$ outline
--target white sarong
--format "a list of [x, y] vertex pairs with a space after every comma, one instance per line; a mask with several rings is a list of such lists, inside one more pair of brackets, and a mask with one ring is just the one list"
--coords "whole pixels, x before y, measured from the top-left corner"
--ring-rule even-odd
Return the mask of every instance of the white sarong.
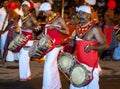
[[61, 47], [57, 48], [55, 48], [46, 55], [46, 58], [44, 66], [43, 82], [43, 86], [42, 89], [60, 89], [61, 88], [61, 84], [60, 77], [58, 69], [57, 60], [58, 55], [61, 49]]
[[[19, 57], [20, 55], [19, 60], [19, 78], [22, 79], [26, 79], [31, 76], [30, 65], [29, 61], [30, 63], [29, 50], [27, 50], [23, 48], [20, 50], [20, 54]], [[34, 41], [28, 41], [26, 45], [27, 46], [32, 46], [33, 42]]]

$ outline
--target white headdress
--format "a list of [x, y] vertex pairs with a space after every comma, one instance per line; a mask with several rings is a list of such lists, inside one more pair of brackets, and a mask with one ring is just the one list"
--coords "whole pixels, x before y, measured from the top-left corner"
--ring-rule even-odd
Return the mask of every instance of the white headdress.
[[79, 6], [81, 7], [77, 8], [77, 12], [81, 11], [91, 14], [91, 8], [88, 6], [82, 5], [84, 6]]
[[45, 11], [53, 9], [52, 8], [50, 3], [46, 2], [45, 2], [41, 4], [39, 10], [40, 11]]
[[24, 5], [28, 5], [26, 6], [30, 7], [30, 3], [27, 1], [25, 1], [21, 4]]

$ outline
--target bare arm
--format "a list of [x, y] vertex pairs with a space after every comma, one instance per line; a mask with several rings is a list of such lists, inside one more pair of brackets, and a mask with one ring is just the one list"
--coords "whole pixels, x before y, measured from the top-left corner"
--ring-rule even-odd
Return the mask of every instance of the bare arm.
[[56, 28], [56, 30], [64, 34], [68, 35], [69, 34], [69, 30], [64, 20], [60, 17], [58, 19], [58, 24], [62, 25], [61, 26], [61, 28]]
[[92, 50], [104, 50], [109, 47], [108, 46], [108, 45], [105, 38], [103, 32], [102, 34], [102, 30], [98, 27], [93, 27], [85, 36], [83, 39], [86, 40], [94, 40], [98, 42], [98, 45], [88, 45], [90, 44], [86, 45], [85, 50], [86, 52], [90, 52]]
[[98, 27], [95, 27], [93, 30], [94, 36], [95, 34], [95, 39], [97, 40], [98, 44], [97, 46], [92, 46], [92, 49], [95, 50], [106, 50], [104, 49], [108, 48], [108, 43], [107, 45], [106, 39], [103, 33], [102, 34], [102, 30]]

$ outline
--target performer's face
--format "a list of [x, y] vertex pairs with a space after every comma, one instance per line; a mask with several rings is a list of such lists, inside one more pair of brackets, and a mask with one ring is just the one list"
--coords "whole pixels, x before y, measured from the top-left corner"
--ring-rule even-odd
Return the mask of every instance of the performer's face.
[[23, 12], [29, 11], [30, 8], [26, 5], [22, 5], [22, 8]]
[[91, 15], [85, 12], [81, 11], [77, 13], [77, 16], [80, 21], [80, 23], [84, 23], [82, 24], [89, 22], [91, 18]]

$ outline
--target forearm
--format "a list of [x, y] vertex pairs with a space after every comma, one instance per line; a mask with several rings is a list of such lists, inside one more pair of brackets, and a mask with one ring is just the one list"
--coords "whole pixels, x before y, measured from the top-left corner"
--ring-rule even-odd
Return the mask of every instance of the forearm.
[[65, 29], [65, 30], [60, 28], [56, 28], [57, 30], [58, 31], [63, 34], [68, 35], [69, 35], [69, 31]]
[[92, 50], [98, 50], [99, 51], [104, 50], [108, 48], [108, 45], [106, 44], [102, 45], [104, 44], [99, 44], [101, 45], [93, 46], [92, 45]]

